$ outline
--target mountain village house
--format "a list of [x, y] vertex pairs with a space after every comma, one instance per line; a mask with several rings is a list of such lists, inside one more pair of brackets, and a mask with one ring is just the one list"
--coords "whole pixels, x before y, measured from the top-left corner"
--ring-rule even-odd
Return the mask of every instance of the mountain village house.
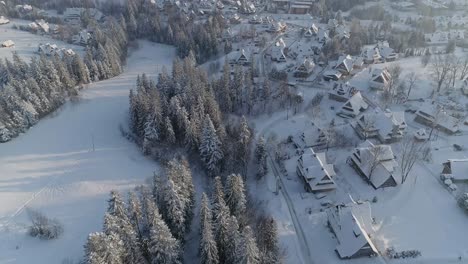
[[446, 113], [440, 106], [434, 104], [424, 103], [419, 109], [416, 113], [415, 121], [419, 123], [423, 124], [432, 128], [433, 127], [448, 134], [453, 134], [459, 131], [459, 125], [458, 125], [460, 121], [456, 118]]
[[400, 112], [382, 111], [381, 109], [377, 109], [374, 111], [369, 113], [365, 113], [358, 117], [355, 123], [352, 124], [352, 125], [359, 137], [363, 139], [376, 138], [382, 143], [391, 143], [399, 140], [403, 138], [407, 125], [405, 121], [405, 117], [404, 112]]
[[370, 226], [372, 222], [371, 215], [370, 206], [367, 202], [362, 204], [354, 204], [346, 206], [342, 205], [337, 205], [327, 209], [328, 226], [337, 239], [337, 245], [335, 251], [341, 259], [348, 259], [368, 256], [368, 257], [377, 255], [378, 253], [377, 249], [372, 242], [368, 233], [365, 229], [366, 226]]
[[361, 92], [357, 91], [347, 102], [345, 102], [338, 114], [339, 115], [344, 117], [353, 118], [357, 116], [361, 113], [368, 109], [369, 105], [365, 101], [363, 97], [362, 96]]
[[369, 81], [369, 87], [373, 89], [380, 90], [384, 90], [388, 85], [390, 81], [391, 77], [391, 76], [387, 69], [374, 69], [372, 73], [371, 78]]
[[300, 157], [297, 162], [296, 171], [297, 175], [302, 179], [304, 185], [304, 189], [308, 192], [314, 192], [329, 191], [335, 189], [336, 185], [333, 179], [336, 175], [332, 164], [327, 164], [326, 152], [318, 153], [314, 152], [313, 148], [308, 148]]
[[358, 174], [359, 174], [376, 189], [387, 187], [395, 187], [401, 180], [400, 172], [397, 161], [396, 161], [390, 145], [375, 145], [369, 141], [366, 141], [357, 148], [350, 157], [349, 161]]

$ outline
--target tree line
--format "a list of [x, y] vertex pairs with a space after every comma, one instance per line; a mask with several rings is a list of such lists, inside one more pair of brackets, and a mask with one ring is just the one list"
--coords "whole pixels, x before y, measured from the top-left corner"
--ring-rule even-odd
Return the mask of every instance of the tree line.
[[48, 56], [42, 53], [39, 57], [33, 57], [29, 63], [20, 58], [17, 53], [13, 53], [12, 59], [0, 59], [0, 142], [5, 142], [25, 131], [43, 117], [60, 107], [68, 97], [77, 95], [80, 88], [91, 82], [110, 78], [122, 73], [122, 65], [125, 61], [127, 50], [127, 39], [125, 31], [116, 20], [111, 19], [103, 25], [93, 23], [93, 40], [87, 48], [83, 59], [79, 54], [69, 55], [52, 54]]
[[[85, 263], [135, 263], [174, 264], [183, 263], [183, 250], [185, 242], [185, 236], [188, 232], [194, 215], [195, 193], [190, 169], [187, 161], [183, 158], [171, 160], [166, 164], [162, 175], [155, 175], [151, 186], [146, 185], [138, 187], [129, 193], [126, 203], [119, 192], [112, 191], [108, 203], [108, 208], [104, 218], [103, 231], [89, 234], [85, 249]], [[199, 249], [200, 263], [205, 264], [230, 263], [241, 264], [279, 263], [281, 257], [277, 237], [277, 228], [274, 219], [264, 216], [259, 216], [255, 226], [249, 225], [252, 213], [247, 209], [248, 200], [243, 180], [240, 175], [233, 174], [228, 176], [224, 185], [219, 177], [215, 178], [211, 199], [203, 192], [199, 214], [200, 220], [199, 235]]]

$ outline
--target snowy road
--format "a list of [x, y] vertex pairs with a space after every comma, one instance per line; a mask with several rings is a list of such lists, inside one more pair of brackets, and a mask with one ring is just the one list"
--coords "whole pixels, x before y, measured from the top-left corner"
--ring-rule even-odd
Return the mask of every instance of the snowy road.
[[289, 195], [286, 187], [283, 182], [280, 172], [279, 172], [275, 163], [270, 154], [268, 154], [269, 161], [272, 169], [275, 175], [275, 178], [279, 180], [281, 193], [282, 193], [285, 200], [290, 213], [291, 218], [295, 229], [300, 246], [301, 252], [303, 256], [303, 261], [307, 264], [313, 264], [310, 252], [308, 243], [300, 221], [299, 220], [292, 201]]
[[[103, 216], [109, 191], [113, 189], [125, 191], [149, 178], [157, 167], [154, 162], [142, 156], [136, 146], [121, 136], [118, 126], [127, 124], [128, 98], [129, 88], [134, 87], [137, 74], [145, 72], [154, 74], [164, 65], [169, 69], [175, 54], [174, 49], [168, 46], [146, 42], [140, 42], [140, 48], [131, 53], [124, 73], [113, 79], [92, 84], [84, 91], [77, 102], [69, 102], [55, 114], [42, 120], [25, 134], [7, 143], [0, 145], [0, 263], [61, 263], [65, 259], [76, 261], [82, 256], [87, 234], [101, 229]], [[38, 209], [50, 217], [55, 217], [64, 224], [64, 234], [60, 239], [53, 241], [41, 241], [26, 234], [29, 222], [25, 211], [26, 207]]]

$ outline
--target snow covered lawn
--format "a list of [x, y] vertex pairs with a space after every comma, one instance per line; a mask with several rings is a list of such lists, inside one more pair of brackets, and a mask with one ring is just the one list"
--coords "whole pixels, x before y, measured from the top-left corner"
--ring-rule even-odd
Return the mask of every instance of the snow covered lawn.
[[[83, 255], [83, 249], [88, 233], [101, 230], [104, 211], [107, 205], [106, 200], [111, 189], [117, 189], [125, 192], [133, 186], [143, 183], [145, 178], [151, 177], [157, 166], [154, 162], [142, 156], [136, 146], [120, 135], [119, 126], [127, 127], [128, 89], [134, 86], [137, 74], [145, 72], [156, 73], [164, 64], [169, 70], [176, 53], [172, 47], [140, 41], [140, 48], [131, 53], [125, 72], [116, 78], [89, 85], [78, 102], [68, 102], [55, 114], [42, 120], [25, 134], [7, 143], [0, 145], [0, 263], [61, 263], [66, 257], [76, 262]], [[28, 219], [24, 207], [29, 207], [40, 210], [50, 217], [56, 218], [65, 225], [63, 237], [53, 241], [43, 241], [27, 236]]]

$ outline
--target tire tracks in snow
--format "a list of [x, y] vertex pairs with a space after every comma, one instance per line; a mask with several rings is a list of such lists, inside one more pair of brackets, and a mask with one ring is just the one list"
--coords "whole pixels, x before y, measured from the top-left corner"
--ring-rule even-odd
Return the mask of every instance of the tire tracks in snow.
[[287, 205], [297, 236], [303, 258], [306, 264], [313, 264], [310, 252], [308, 243], [301, 224], [298, 217], [292, 201], [287, 191], [286, 187], [273, 159], [269, 153], [267, 153], [270, 163], [276, 178], [279, 179], [281, 193], [282, 193]]

